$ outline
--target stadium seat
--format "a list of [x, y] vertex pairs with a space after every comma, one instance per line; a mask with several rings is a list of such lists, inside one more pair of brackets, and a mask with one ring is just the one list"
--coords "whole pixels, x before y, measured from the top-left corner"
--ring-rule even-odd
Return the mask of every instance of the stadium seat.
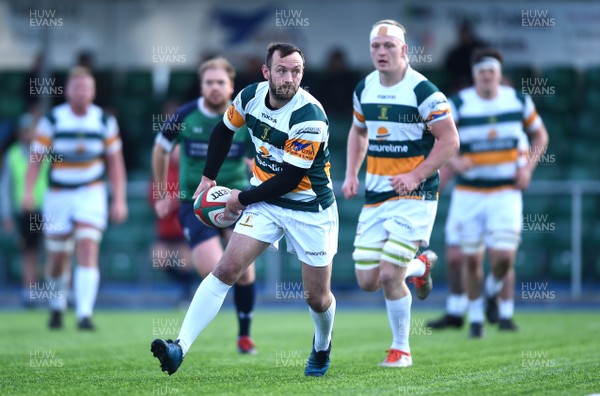
[[6, 94], [2, 93], [0, 97], [0, 119], [14, 120], [18, 119], [20, 115], [26, 111], [26, 104], [24, 98], [20, 96], [12, 94]]
[[197, 73], [194, 71], [189, 71], [175, 71], [171, 73], [169, 83], [168, 91], [167, 96], [170, 98], [178, 98], [183, 99], [183, 98], [197, 82]]
[[153, 89], [151, 72], [146, 70], [132, 70], [125, 73], [125, 83], [121, 94], [126, 96], [139, 98], [152, 96], [152, 89]]
[[533, 78], [534, 76], [534, 72], [532, 68], [528, 66], [515, 66], [504, 69], [503, 74], [505, 77], [515, 89], [520, 90], [524, 79]]
[[[579, 75], [576, 69], [568, 67], [553, 67], [544, 69], [538, 78], [544, 79], [534, 85], [531, 97], [539, 97], [539, 104], [540, 108], [554, 112], [568, 112], [578, 108], [581, 99], [579, 87]], [[535, 91], [536, 88], [542, 88], [540, 92]], [[547, 93], [544, 89], [548, 90]]]
[[26, 83], [25, 79], [27, 74], [26, 72], [20, 71], [14, 71], [4, 71], [0, 73], [0, 92], [6, 95], [12, 94], [13, 95], [21, 95], [23, 94], [22, 90]]

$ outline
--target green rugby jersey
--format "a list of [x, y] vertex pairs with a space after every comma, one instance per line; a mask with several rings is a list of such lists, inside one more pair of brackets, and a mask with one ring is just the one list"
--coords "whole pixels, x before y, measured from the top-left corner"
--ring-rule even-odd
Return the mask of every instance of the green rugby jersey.
[[[222, 114], [210, 114], [204, 105], [204, 98], [201, 97], [182, 106], [174, 113], [156, 121], [161, 125], [161, 130], [156, 139], [156, 143], [160, 145], [166, 150], [170, 152], [178, 142], [181, 146], [181, 155], [179, 167], [179, 181], [180, 201], [192, 201], [194, 192], [201, 180], [206, 160], [210, 136], [215, 125], [222, 120]], [[243, 190], [249, 186], [248, 171], [245, 159], [253, 156], [248, 133], [239, 133], [234, 136], [232, 145], [227, 157], [222, 166], [216, 181], [217, 185]]]

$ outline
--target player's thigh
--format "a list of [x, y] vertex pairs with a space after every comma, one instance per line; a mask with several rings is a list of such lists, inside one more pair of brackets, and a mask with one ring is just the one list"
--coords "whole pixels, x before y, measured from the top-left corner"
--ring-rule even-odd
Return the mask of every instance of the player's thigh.
[[487, 201], [486, 228], [486, 232], [485, 243], [488, 250], [505, 251], [504, 254], [498, 253], [502, 255], [510, 254], [506, 251], [512, 251], [516, 252], [520, 243], [522, 227], [522, 193], [517, 190], [504, 190], [490, 195]]
[[256, 239], [249, 236], [234, 232], [225, 250], [221, 259], [213, 272], [216, 276], [227, 284], [232, 285], [239, 280], [242, 274], [253, 261], [263, 252], [268, 248], [270, 244]]
[[458, 238], [462, 253], [465, 255], [471, 255], [480, 254], [484, 248], [483, 244], [484, 240], [486, 219], [486, 200], [488, 194], [476, 192], [460, 190], [455, 189], [452, 194], [452, 202], [457, 213], [455, 226], [458, 230]]
[[44, 196], [44, 201], [42, 209], [42, 229], [44, 234], [47, 239], [66, 239], [67, 235], [71, 234], [74, 228], [73, 217], [74, 209], [77, 204], [79, 197], [70, 190], [61, 190], [49, 189]]
[[107, 194], [106, 187], [102, 184], [95, 184], [97, 185], [86, 186], [76, 189], [73, 193], [76, 198], [74, 205], [72, 216], [73, 222], [90, 226], [103, 232], [106, 227], [108, 215], [107, 200]]
[[337, 205], [335, 204], [319, 212], [307, 212], [288, 209], [283, 209], [284, 216], [280, 219], [285, 235], [287, 244], [288, 252], [296, 255], [300, 261], [314, 267], [324, 267], [330, 265], [338, 249], [338, 241], [339, 225]]
[[[253, 283], [255, 280], [256, 275], [255, 274], [255, 264], [253, 261], [248, 267], [241, 277], [238, 282], [239, 285], [247, 285]], [[227, 245], [233, 233], [235, 226], [231, 226], [221, 230], [221, 234], [225, 241]]]

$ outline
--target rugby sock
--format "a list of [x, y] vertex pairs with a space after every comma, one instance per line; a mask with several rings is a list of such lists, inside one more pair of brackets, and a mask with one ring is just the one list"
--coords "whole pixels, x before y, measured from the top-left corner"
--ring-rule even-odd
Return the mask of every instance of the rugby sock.
[[78, 266], [75, 271], [74, 282], [74, 286], [76, 309], [76, 315], [78, 319], [92, 316], [94, 306], [97, 295], [100, 275], [97, 267], [88, 267]]
[[252, 313], [255, 302], [255, 282], [244, 286], [237, 284], [234, 285], [234, 301], [238, 317], [239, 325], [239, 337], [250, 335], [250, 326], [252, 318]]
[[424, 275], [426, 268], [425, 263], [424, 263], [420, 260], [416, 258], [410, 260], [407, 265], [406, 268], [407, 268], [406, 273], [406, 278], [413, 276], [419, 277]]
[[480, 297], [475, 300], [470, 300], [468, 306], [468, 311], [469, 319], [470, 323], [483, 323], [484, 319], [484, 302], [483, 297]]
[[499, 318], [502, 319], [510, 319], [513, 317], [514, 311], [514, 300], [512, 299], [507, 300], [499, 299]]
[[52, 311], [57, 311], [64, 312], [67, 307], [67, 284], [66, 280], [64, 276], [54, 277], [49, 276], [47, 279], [46, 286], [49, 292], [49, 306]]
[[492, 273], [489, 273], [486, 278], [485, 283], [485, 288], [486, 296], [491, 297], [492, 297], [498, 294], [498, 293], [501, 289], [503, 285], [503, 279], [498, 280], [494, 277]]
[[178, 337], [184, 356], [194, 341], [202, 331], [214, 318], [220, 309], [231, 286], [224, 283], [220, 280], [210, 273], [201, 283], [196, 292], [183, 321]]
[[331, 304], [327, 310], [321, 313], [315, 312], [309, 305], [309, 311], [315, 325], [315, 334], [314, 347], [316, 351], [324, 351], [328, 349], [331, 340], [336, 308], [336, 301], [335, 296], [331, 293], [332, 299]]
[[389, 321], [393, 336], [393, 342], [391, 346], [392, 349], [397, 349], [410, 354], [409, 340], [411, 312], [412, 296], [409, 292], [406, 296], [396, 300], [385, 300]]
[[468, 299], [466, 294], [450, 294], [446, 301], [446, 312], [450, 315], [461, 317], [464, 315], [467, 308], [468, 303]]

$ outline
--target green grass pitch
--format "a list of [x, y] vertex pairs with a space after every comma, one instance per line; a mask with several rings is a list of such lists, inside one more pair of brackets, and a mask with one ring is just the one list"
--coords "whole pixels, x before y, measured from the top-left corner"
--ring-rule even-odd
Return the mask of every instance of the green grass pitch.
[[307, 310], [262, 309], [258, 306], [253, 325], [253, 336], [258, 348], [257, 356], [237, 355], [235, 342], [237, 326], [232, 309], [224, 309], [196, 341], [177, 373], [169, 377], [148, 350], [153, 337], [174, 338], [183, 320], [182, 311], [98, 312], [94, 320], [99, 328], [96, 333], [83, 333], [75, 330], [75, 319], [72, 313], [67, 314], [64, 331], [46, 330], [47, 311], [0, 313], [0, 395], [26, 394], [37, 395], [65, 394], [82, 395], [98, 394], [115, 395], [198, 395], [202, 394], [259, 395], [296, 395], [301, 394], [372, 395], [548, 395], [552, 394], [581, 395], [600, 393], [600, 314], [592, 312], [519, 312], [516, 317], [521, 330], [514, 334], [501, 333], [488, 325], [486, 339], [468, 340], [466, 330], [433, 331], [423, 326], [426, 319], [437, 317], [437, 312], [413, 313], [411, 336], [413, 367], [405, 369], [379, 368], [378, 364], [384, 357], [391, 338], [384, 309], [354, 310], [338, 309], [335, 321], [331, 366], [324, 378], [306, 378], [302, 373], [309, 353], [313, 326]]

